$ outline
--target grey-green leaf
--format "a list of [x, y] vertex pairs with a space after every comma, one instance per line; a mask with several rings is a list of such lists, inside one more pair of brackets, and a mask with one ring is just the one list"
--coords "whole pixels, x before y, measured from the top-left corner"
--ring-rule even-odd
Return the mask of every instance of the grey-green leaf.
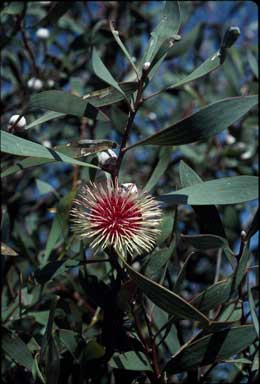
[[45, 91], [32, 95], [26, 109], [27, 112], [32, 111], [44, 109], [78, 117], [82, 117], [86, 116], [92, 119], [98, 119], [104, 121], [109, 121], [108, 117], [104, 113], [99, 110], [88, 101], [84, 100], [80, 97], [69, 93], [57, 90], [53, 90], [49, 91]]
[[26, 368], [30, 371], [32, 370], [33, 363], [33, 359], [32, 355], [27, 346], [20, 338], [7, 330], [6, 328], [2, 327], [1, 337], [2, 336], [1, 344], [3, 352], [5, 353], [13, 360], [18, 364], [21, 365]]
[[257, 336], [254, 327], [251, 325], [244, 325], [242, 326], [234, 327], [211, 334], [201, 338], [193, 342], [189, 342], [184, 345], [179, 352], [177, 352], [165, 366], [164, 371], [170, 374], [186, 371], [193, 368], [207, 365], [227, 359], [247, 348], [252, 343], [253, 343]]
[[120, 87], [118, 83], [111, 74], [102, 61], [99, 56], [95, 48], [93, 49], [92, 58], [92, 66], [95, 73], [98, 77], [119, 91], [122, 95], [126, 96], [124, 92]]
[[160, 131], [132, 145], [127, 149], [132, 148], [138, 145], [163, 145], [167, 146], [176, 145], [180, 145], [208, 139], [213, 136], [221, 132], [243, 116], [258, 103], [258, 97], [254, 95], [255, 96], [248, 96], [228, 98], [213, 103], [203, 108], [197, 112], [167, 128]]
[[25, 127], [26, 130], [34, 127], [56, 118], [65, 116], [65, 113], [51, 111], [44, 114], [44, 115], [39, 118], [35, 120]]
[[169, 204], [179, 204], [202, 205], [219, 205], [236, 204], [257, 199], [258, 197], [258, 177], [254, 176], [235, 176], [233, 177], [227, 177], [196, 184], [186, 188], [160, 196], [160, 199]]
[[[227, 239], [223, 238], [219, 236], [208, 234], [204, 234], [200, 235], [181, 235], [182, 239], [184, 242], [188, 242], [190, 244], [195, 248], [201, 250], [214, 249], [225, 248], [229, 248], [228, 242]], [[233, 253], [230, 249], [230, 253], [232, 254]]]
[[170, 148], [162, 148], [160, 152], [159, 159], [159, 160], [151, 175], [144, 188], [144, 191], [149, 192], [156, 184], [159, 180], [160, 178], [166, 170], [168, 166], [171, 159], [170, 154], [172, 153], [172, 149]]
[[178, 317], [186, 319], [196, 320], [204, 324], [208, 324], [209, 320], [207, 317], [186, 301], [181, 297], [161, 285], [154, 282], [143, 275], [136, 271], [121, 258], [122, 261], [127, 269], [129, 274], [138, 286], [150, 299], [153, 302], [166, 312], [170, 314], [176, 314]]
[[151, 365], [150, 364], [147, 359], [144, 353], [136, 351], [127, 351], [129, 352], [121, 353], [115, 353], [109, 361], [108, 364], [113, 368], [126, 370], [137, 371], [152, 371]]
[[65, 155], [52, 149], [45, 147], [40, 144], [24, 139], [20, 137], [1, 130], [1, 151], [7, 153], [12, 154], [18, 156], [29, 156], [39, 158], [41, 158], [41, 162], [43, 158], [52, 160], [57, 161], [66, 162], [66, 163], [96, 168], [95, 166], [72, 158]]
[[165, 5], [162, 13], [160, 22], [152, 33], [146, 50], [143, 58], [142, 63], [147, 62], [152, 62], [156, 54], [164, 41], [170, 38], [175, 34], [177, 34], [180, 27], [181, 22], [180, 11], [180, 7], [178, 1], [165, 1]]

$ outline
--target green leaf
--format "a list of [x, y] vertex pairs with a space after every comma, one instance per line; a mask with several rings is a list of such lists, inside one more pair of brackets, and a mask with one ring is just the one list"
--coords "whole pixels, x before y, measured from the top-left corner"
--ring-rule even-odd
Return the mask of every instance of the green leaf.
[[171, 245], [162, 249], [157, 250], [153, 251], [149, 257], [148, 261], [145, 265], [145, 275], [154, 281], [155, 280], [159, 280], [161, 276], [166, 265], [173, 254], [174, 250], [176, 246], [176, 242], [174, 240]]
[[227, 359], [240, 352], [253, 343], [256, 338], [256, 334], [253, 325], [244, 325], [242, 326], [234, 327], [211, 334], [201, 338], [193, 342], [189, 342], [184, 345], [179, 352], [176, 353], [166, 365], [164, 369], [168, 374], [172, 374], [189, 370], [189, 369], [207, 365]]
[[128, 98], [129, 97], [137, 90], [137, 82], [121, 82], [123, 83], [119, 83], [120, 88], [122, 89], [124, 93], [123, 94], [113, 87], [109, 87], [99, 90], [91, 92], [83, 96], [82, 100], [86, 100], [88, 101], [93, 105], [98, 108], [104, 106], [114, 104], [121, 101], [125, 98], [125, 94]]
[[[40, 144], [24, 139], [20, 137], [1, 130], [1, 151], [7, 153], [19, 156], [29, 156], [33, 157], [40, 158], [40, 164], [43, 164], [43, 159], [50, 159], [53, 161], [58, 161], [65, 162], [71, 164], [97, 168], [96, 166], [71, 158], [61, 153], [49, 148], [45, 147]], [[6, 170], [5, 172], [5, 173], [9, 170]], [[27, 161], [28, 166], [28, 158]]]
[[92, 65], [94, 72], [96, 76], [113, 87], [119, 92], [126, 97], [125, 93], [124, 92], [120, 87], [118, 83], [113, 77], [100, 58], [95, 48], [93, 49], [92, 58]]
[[42, 345], [41, 349], [40, 356], [41, 361], [45, 363], [45, 368], [46, 382], [52, 384], [56, 384], [58, 381], [60, 368], [60, 364], [59, 353], [55, 340], [53, 336], [53, 329], [54, 319], [57, 302], [59, 298], [58, 296], [55, 296], [51, 303], [48, 320], [47, 326], [42, 341]]
[[204, 182], [203, 181], [196, 172], [183, 161], [181, 159], [179, 167], [179, 172], [181, 184], [182, 187], [188, 187], [198, 183]]
[[231, 255], [234, 255], [232, 251], [229, 247], [227, 239], [223, 238], [219, 236], [208, 234], [204, 234], [200, 235], [181, 235], [182, 240], [189, 243], [190, 244], [195, 248], [201, 250], [213, 249], [226, 248], [228, 249]]
[[259, 338], [259, 321], [256, 312], [255, 304], [251, 289], [250, 290], [250, 285], [248, 280], [248, 288], [247, 286], [248, 296], [249, 306], [252, 319], [253, 324], [256, 332]]
[[[214, 205], [203, 206], [199, 206], [195, 205], [193, 208], [196, 214], [200, 229], [201, 232], [214, 234], [218, 236], [225, 237], [225, 233], [221, 219], [217, 209]], [[191, 168], [183, 161], [180, 162], [179, 171], [181, 184], [182, 188], [191, 186], [198, 183], [202, 183], [203, 181], [195, 171]], [[232, 262], [228, 253], [227, 256], [231, 264]], [[212, 220], [208, 221], [208, 217], [212, 217]]]
[[1, 16], [6, 14], [7, 15], [17, 15], [21, 14], [23, 10], [25, 5], [24, 3], [19, 1], [20, 2], [13, 2], [4, 8], [1, 12]]
[[168, 39], [172, 38], [176, 34], [177, 34], [180, 27], [181, 22], [180, 13], [180, 9], [178, 1], [165, 1], [165, 5], [162, 13], [160, 22], [152, 33], [146, 50], [143, 58], [142, 63], [147, 62], [152, 62], [159, 49], [164, 42]]
[[95, 120], [96, 119], [104, 121], [109, 121], [108, 117], [103, 112], [99, 110], [95, 107], [88, 101], [83, 100], [81, 97], [70, 94], [69, 93], [57, 90], [50, 90], [37, 93], [32, 95], [27, 106], [26, 111], [29, 112], [42, 109], [49, 110], [61, 113], [68, 115], [72, 115], [78, 117], [88, 117]]
[[34, 127], [56, 118], [65, 116], [67, 114], [63, 113], [50, 111], [50, 112], [45, 113], [44, 115], [37, 119], [33, 121], [33, 122], [26, 126], [25, 127], [26, 130]]
[[166, 60], [169, 60], [179, 56], [185, 55], [194, 45], [199, 35], [202, 28], [202, 24], [197, 24], [197, 25], [188, 32], [189, 31], [186, 31], [181, 40], [175, 45], [175, 44], [169, 49], [167, 53]]
[[90, 340], [87, 344], [84, 351], [84, 360], [87, 361], [101, 358], [102, 357], [105, 355], [105, 348], [95, 340], [93, 339], [94, 340]]
[[40, 195], [48, 194], [49, 193], [53, 193], [57, 196], [59, 196], [56, 191], [50, 184], [39, 179], [37, 179], [36, 182], [37, 189], [39, 190]]
[[128, 147], [127, 149], [140, 145], [166, 145], [164, 146], [180, 145], [208, 139], [213, 136], [219, 133], [241, 118], [245, 114], [258, 103], [258, 96], [243, 96], [224, 99], [213, 103], [203, 108], [197, 112], [167, 128], [160, 131]]
[[[155, 306], [152, 314], [153, 320], [158, 331], [156, 334], [156, 344], [159, 346], [162, 342], [166, 344], [171, 354], [175, 354], [180, 348], [181, 346], [179, 341], [177, 329], [175, 325], [171, 323], [169, 327], [165, 327], [165, 324], [168, 324], [169, 317], [167, 313], [166, 313], [157, 306]], [[162, 329], [165, 329], [165, 332], [162, 332]]]
[[78, 267], [80, 262], [74, 259], [65, 259], [63, 258], [62, 260], [58, 260], [52, 261], [48, 263], [41, 268], [36, 269], [34, 273], [34, 277], [37, 281], [38, 283], [43, 285], [44, 284], [49, 281], [53, 279], [60, 274], [61, 274], [67, 271], [72, 268]]
[[153, 302], [166, 312], [170, 314], [176, 314], [178, 317], [186, 319], [196, 320], [204, 324], [209, 322], [209, 319], [203, 314], [178, 295], [172, 292], [168, 289], [159, 284], [156, 283], [136, 271], [131, 267], [127, 264], [125, 260], [121, 258], [122, 261], [132, 279], [134, 280], [137, 285], [150, 299]]
[[46, 247], [44, 253], [44, 261], [46, 262], [48, 259], [50, 254], [57, 244], [60, 239], [64, 240], [66, 237], [67, 224], [69, 212], [70, 206], [71, 208], [72, 201], [75, 196], [76, 191], [72, 190], [60, 200], [57, 206], [57, 212], [52, 223], [52, 224], [47, 241]]
[[2, 327], [1, 337], [2, 336], [1, 342], [1, 346], [4, 353], [6, 354], [13, 360], [18, 364], [26, 368], [30, 371], [32, 370], [33, 363], [33, 359], [32, 355], [27, 346], [19, 337], [12, 333], [8, 330], [6, 328]]
[[181, 267], [176, 279], [174, 286], [174, 291], [175, 293], [179, 293], [181, 288], [181, 286], [184, 280], [185, 276], [186, 268], [188, 263], [190, 259], [193, 254], [194, 253], [192, 253], [188, 255], [185, 260]]
[[259, 351], [257, 351], [254, 358], [251, 370], [254, 371], [260, 370], [259, 369]]
[[[224, 47], [222, 42], [222, 44], [219, 51], [218, 51], [204, 62], [197, 68], [187, 76], [183, 78], [183, 79], [172, 85], [164, 89], [165, 90], [170, 89], [174, 89], [184, 85], [190, 82], [198, 79], [206, 75], [215, 70], [224, 63], [226, 56], [226, 52], [227, 48], [229, 48], [233, 45], [237, 38], [237, 34], [236, 37], [229, 45]], [[226, 33], [224, 37], [225, 40], [225, 36], [231, 35]]]
[[[91, 92], [79, 99], [84, 101], [86, 107], [88, 101], [92, 105], [97, 108], [108, 105], [116, 103], [124, 99], [124, 95], [123, 95], [112, 87], [110, 87], [96, 91]], [[63, 117], [66, 116], [67, 112], [55, 112], [51, 111], [46, 113], [42, 116], [29, 124], [25, 129], [30, 129], [41, 124], [59, 117]], [[124, 83], [120, 83], [120, 86], [128, 98], [137, 88], [137, 82], [126, 82]], [[42, 105], [42, 96], [40, 99], [38, 96], [39, 105]], [[49, 96], [45, 94], [44, 97]], [[47, 92], [53, 92], [52, 90]], [[54, 92], [60, 92], [59, 90]], [[60, 96], [57, 93], [56, 96]], [[62, 96], [65, 94], [63, 92]]]
[[161, 232], [159, 237], [158, 242], [159, 244], [164, 243], [171, 234], [173, 230], [174, 220], [174, 214], [171, 210], [170, 212], [164, 213], [160, 227]]
[[168, 166], [171, 159], [170, 155], [172, 152], [172, 148], [161, 148], [159, 158], [159, 160], [151, 175], [144, 188], [144, 191], [148, 192], [154, 187], [166, 170]]
[[254, 176], [235, 176], [233, 177], [227, 177], [196, 184], [192, 186], [160, 196], [160, 199], [170, 204], [179, 204], [202, 205], [219, 205], [236, 204], [257, 199], [258, 197], [258, 177]]
[[258, 63], [256, 58], [252, 53], [251, 51], [248, 51], [247, 54], [248, 61], [251, 69], [254, 74], [258, 80], [259, 75], [258, 68]]
[[248, 262], [249, 258], [249, 250], [247, 245], [244, 249], [243, 253], [240, 259], [236, 269], [227, 279], [220, 281], [210, 286], [205, 290], [192, 299], [190, 303], [201, 311], [201, 312], [206, 313], [220, 304], [226, 303], [238, 289], [245, 275]]
[[59, 336], [61, 341], [72, 355], [76, 361], [78, 360], [75, 354], [78, 346], [79, 340], [79, 335], [75, 332], [71, 330], [67, 329], [59, 329]]
[[247, 235], [246, 236], [246, 240], [249, 240], [258, 230], [259, 232], [259, 225], [260, 221], [259, 212], [259, 208], [258, 208], [250, 225], [247, 231], [246, 230]]
[[152, 371], [152, 370], [151, 366], [143, 352], [133, 351], [127, 351], [129, 352], [121, 353], [115, 353], [109, 361], [108, 363], [110, 367], [117, 369], [129, 370], [134, 371]]
[[50, 160], [42, 158], [30, 157], [28, 158], [27, 158], [18, 162], [14, 165], [1, 172], [1, 177], [6, 177], [12, 174], [20, 171], [29, 167], [46, 164], [51, 162], [55, 162], [55, 160]]
[[138, 71], [132, 59], [132, 58], [127, 49], [120, 38], [119, 33], [119, 31], [115, 30], [115, 29], [112, 22], [110, 24], [110, 28], [113, 35], [117, 43], [129, 61], [131, 65], [137, 76], [138, 78]]
[[232, 284], [232, 288], [233, 290], [237, 290], [242, 282], [244, 278], [248, 265], [250, 257], [250, 254], [249, 243], [245, 244], [242, 254], [240, 258], [236, 269], [233, 276]]

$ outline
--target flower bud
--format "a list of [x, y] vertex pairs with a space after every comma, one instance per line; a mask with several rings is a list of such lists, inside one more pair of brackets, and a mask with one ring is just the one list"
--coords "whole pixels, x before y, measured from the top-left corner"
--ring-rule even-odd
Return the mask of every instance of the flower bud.
[[138, 193], [138, 189], [136, 185], [137, 184], [131, 183], [125, 183], [120, 185], [120, 190], [122, 194], [126, 193], [129, 194], [134, 194]]
[[143, 70], [146, 71], [150, 68], [151, 64], [151, 62], [145, 62], [143, 65]]
[[226, 137], [226, 143], [232, 145], [230, 144], [234, 144], [236, 141], [235, 137], [230, 134], [227, 134]]
[[42, 80], [38, 79], [33, 77], [34, 78], [29, 79], [27, 83], [28, 87], [33, 89], [36, 90], [41, 90], [43, 86], [43, 84]]
[[48, 87], [52, 88], [55, 84], [54, 80], [52, 79], [48, 79], [47, 82]]
[[[12, 115], [9, 120], [8, 128], [9, 127], [10, 127], [15, 124], [15, 123], [20, 116], [21, 115]], [[24, 128], [26, 125], [26, 121], [25, 117], [21, 117], [16, 126], [18, 128]]]
[[46, 28], [40, 28], [36, 31], [36, 35], [39, 39], [46, 40], [50, 37], [50, 33], [48, 29]]
[[100, 164], [100, 165], [104, 165], [112, 158], [117, 158], [117, 156], [113, 150], [109, 149], [107, 151], [103, 151], [98, 154], [98, 160]]

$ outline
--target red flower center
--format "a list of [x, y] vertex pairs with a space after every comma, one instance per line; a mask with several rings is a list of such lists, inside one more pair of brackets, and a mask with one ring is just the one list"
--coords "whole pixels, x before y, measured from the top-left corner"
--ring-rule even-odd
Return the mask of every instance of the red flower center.
[[120, 196], [112, 196], [106, 197], [96, 203], [95, 207], [92, 208], [91, 213], [92, 214], [91, 221], [95, 226], [97, 230], [103, 230], [109, 238], [113, 237], [117, 234], [120, 235], [129, 234], [139, 228], [140, 228], [141, 224], [142, 215], [140, 210], [136, 204], [131, 200], [125, 198], [119, 195]]

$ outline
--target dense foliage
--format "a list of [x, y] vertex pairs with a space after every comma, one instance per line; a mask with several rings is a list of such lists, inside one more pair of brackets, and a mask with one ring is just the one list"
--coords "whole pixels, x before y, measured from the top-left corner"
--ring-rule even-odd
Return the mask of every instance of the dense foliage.
[[[1, 7], [2, 87], [1, 97], [5, 112], [1, 115], [2, 187], [1, 253], [2, 275], [2, 379], [4, 383], [86, 384], [91, 383], [219, 383], [224, 382], [253, 383], [258, 379], [259, 314], [257, 243], [259, 219], [257, 207], [258, 188], [257, 141], [258, 136], [257, 95], [258, 75], [256, 29], [256, 6], [253, 2], [147, 1], [118, 2], [112, 1], [45, 2], [2, 2]], [[151, 252], [147, 246], [138, 255], [129, 248], [102, 246], [94, 254], [89, 237], [81, 240], [73, 228], [71, 208], [81, 186], [88, 184], [103, 185], [108, 181], [128, 188], [130, 183], [136, 184], [138, 191], [151, 194], [161, 205], [162, 215], [159, 237]], [[142, 199], [142, 215], [147, 207], [147, 201]], [[142, 243], [142, 232], [137, 240]]]

